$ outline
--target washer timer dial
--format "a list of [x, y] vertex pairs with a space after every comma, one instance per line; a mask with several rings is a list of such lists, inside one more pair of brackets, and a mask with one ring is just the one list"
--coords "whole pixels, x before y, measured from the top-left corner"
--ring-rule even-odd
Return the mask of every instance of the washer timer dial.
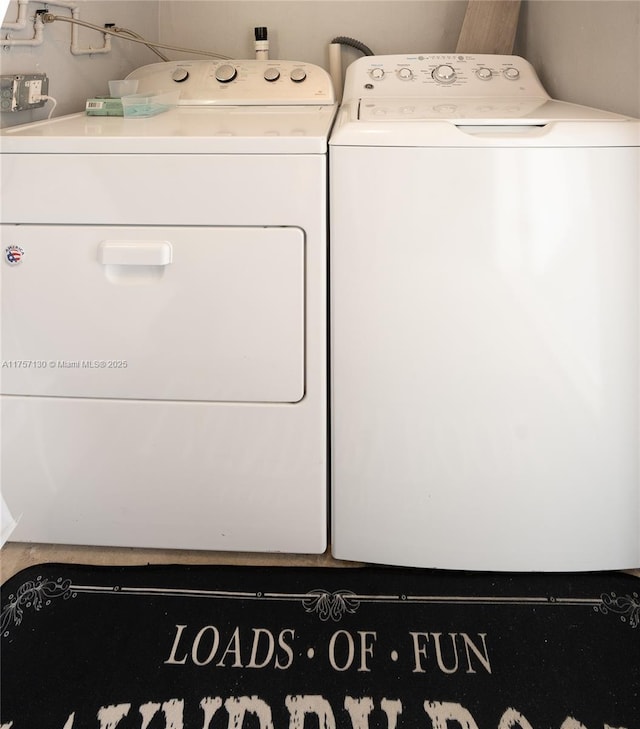
[[442, 64], [444, 65], [440, 65], [433, 70], [432, 75], [433, 79], [440, 83], [448, 84], [453, 83], [456, 79], [456, 74], [455, 70], [452, 66], [447, 64]]

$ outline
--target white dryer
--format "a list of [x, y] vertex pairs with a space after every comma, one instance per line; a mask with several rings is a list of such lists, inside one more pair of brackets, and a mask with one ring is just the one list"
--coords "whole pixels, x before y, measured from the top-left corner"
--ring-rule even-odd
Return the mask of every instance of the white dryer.
[[332, 448], [333, 548], [335, 557], [399, 565], [476, 570], [583, 570], [636, 567], [640, 564], [638, 218], [640, 167], [640, 130], [637, 120], [550, 99], [526, 60], [506, 55], [426, 55], [363, 57], [348, 68], [342, 105], [330, 140]]
[[321, 553], [327, 546], [326, 278], [327, 140], [336, 109], [329, 74], [312, 64], [252, 60], [227, 62], [191, 61], [153, 64], [135, 71], [139, 93], [160, 100], [165, 92], [180, 91], [178, 106], [156, 116], [141, 118], [91, 116], [81, 113], [4, 130], [0, 138], [2, 174], [2, 495], [18, 524], [11, 538], [18, 541], [151, 547]]

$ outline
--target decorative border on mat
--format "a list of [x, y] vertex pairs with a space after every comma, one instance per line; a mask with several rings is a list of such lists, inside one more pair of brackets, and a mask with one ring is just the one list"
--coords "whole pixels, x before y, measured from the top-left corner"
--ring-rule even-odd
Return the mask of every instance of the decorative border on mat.
[[590, 607], [601, 614], [615, 614], [632, 628], [640, 627], [640, 597], [636, 591], [631, 595], [619, 596], [614, 592], [601, 594], [599, 598], [523, 597], [459, 596], [452, 595], [426, 596], [401, 594], [387, 595], [358, 594], [348, 590], [329, 591], [324, 589], [315, 589], [306, 593], [248, 592], [115, 586], [77, 585], [61, 577], [54, 581], [39, 577], [24, 583], [15, 593], [8, 596], [8, 602], [0, 614], [0, 631], [3, 637], [8, 637], [11, 628], [21, 625], [26, 608], [38, 611], [51, 604], [53, 600], [74, 598], [79, 594], [108, 594], [124, 596], [145, 596], [156, 595], [166, 597], [300, 602], [307, 613], [315, 613], [321, 621], [339, 622], [345, 615], [356, 613], [362, 603], [370, 602], [394, 604], [486, 605]]
[[43, 607], [49, 606], [54, 599], [61, 598], [65, 600], [76, 597], [77, 593], [71, 585], [71, 580], [60, 578], [54, 581], [39, 576], [34, 580], [30, 580], [24, 583], [13, 593], [8, 596], [8, 602], [0, 613], [0, 632], [3, 637], [8, 637], [10, 628], [19, 626], [22, 622], [25, 609], [32, 609], [39, 612]]
[[618, 596], [614, 593], [606, 594], [602, 594], [602, 604], [598, 606], [599, 611], [605, 614], [610, 612], [619, 615], [622, 622], [629, 622], [630, 627], [637, 628], [640, 624], [640, 601], [638, 593], [634, 592], [632, 596]]

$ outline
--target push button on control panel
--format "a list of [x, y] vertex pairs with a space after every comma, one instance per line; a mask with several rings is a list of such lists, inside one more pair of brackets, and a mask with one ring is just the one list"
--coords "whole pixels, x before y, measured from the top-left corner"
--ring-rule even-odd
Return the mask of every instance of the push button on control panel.
[[433, 107], [434, 111], [439, 114], [454, 114], [457, 110], [457, 106], [454, 104], [440, 104]]

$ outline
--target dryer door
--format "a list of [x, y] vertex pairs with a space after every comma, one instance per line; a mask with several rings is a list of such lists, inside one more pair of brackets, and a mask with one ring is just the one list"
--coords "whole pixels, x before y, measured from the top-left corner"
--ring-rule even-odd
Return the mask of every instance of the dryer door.
[[14, 395], [242, 402], [297, 402], [304, 394], [304, 231], [295, 227], [95, 227], [3, 225], [2, 230], [2, 393]]

